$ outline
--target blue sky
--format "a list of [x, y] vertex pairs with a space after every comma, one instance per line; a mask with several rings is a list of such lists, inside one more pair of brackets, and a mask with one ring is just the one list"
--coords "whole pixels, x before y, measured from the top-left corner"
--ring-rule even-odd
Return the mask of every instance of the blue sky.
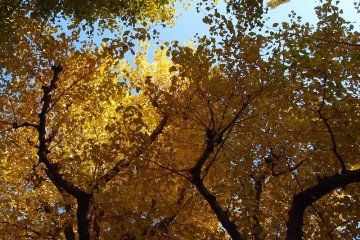
[[[180, 18], [179, 16], [174, 27], [163, 29], [161, 31], [160, 39], [165, 41], [178, 40], [181, 44], [192, 38], [197, 33], [204, 36], [208, 31], [208, 26], [201, 21], [205, 14], [201, 13], [197, 13], [195, 9], [195, 5], [197, 1], [194, 1], [188, 10], [179, 10]], [[275, 22], [279, 22], [288, 21], [288, 15], [293, 9], [300, 16], [302, 17], [304, 22], [316, 23], [317, 19], [315, 14], [314, 7], [319, 4], [319, 0], [290, 0], [290, 2], [282, 5], [275, 9], [271, 10], [268, 15], [271, 18], [268, 26], [271, 26]], [[360, 20], [353, 5], [353, 0], [340, 0], [340, 6], [344, 11], [344, 15], [346, 20], [358, 23], [356, 25], [359, 30]], [[225, 3], [219, 3], [219, 8], [225, 13]]]
[[[190, 3], [190, 7], [185, 10], [180, 6], [176, 9], [178, 9], [175, 26], [164, 28], [160, 27], [156, 30], [160, 31], [159, 40], [168, 42], [176, 40], [181, 44], [191, 41], [197, 33], [201, 36], [208, 33], [208, 26], [201, 20], [205, 16], [203, 12], [197, 13], [196, 8], [196, 3], [200, 0], [195, 0]], [[302, 17], [302, 22], [309, 22], [314, 24], [318, 21], [315, 12], [314, 7], [320, 4], [320, 0], [291, 0], [289, 2], [269, 11], [268, 15], [270, 19], [266, 25], [270, 27], [276, 22], [290, 21], [288, 15], [293, 9], [297, 14], [297, 15]], [[360, 23], [359, 14], [357, 14], [353, 4], [354, 0], [340, 0], [340, 7], [344, 12], [344, 18], [349, 21], [354, 22], [355, 28], [359, 30], [360, 28]], [[226, 4], [220, 0], [218, 7], [219, 12], [225, 13]], [[149, 49], [148, 61], [152, 61], [153, 54], [151, 49]], [[132, 61], [133, 57], [130, 53], [125, 56], [128, 60]], [[155, 41], [153, 41], [154, 45]]]
[[[209, 26], [205, 24], [202, 20], [206, 13], [197, 13], [195, 4], [202, 0], [192, 0], [188, 9], [184, 9], [181, 3], [177, 6], [176, 22], [174, 26], [168, 26], [165, 28], [160, 27], [156, 28], [160, 33], [159, 38], [160, 41], [165, 41], [170, 42], [176, 39], [181, 45], [192, 40], [197, 33], [201, 36], [208, 33]], [[270, 27], [276, 22], [290, 21], [288, 15], [293, 9], [297, 14], [297, 15], [302, 17], [302, 22], [309, 22], [314, 24], [318, 21], [315, 12], [314, 7], [320, 4], [320, 0], [290, 0], [289, 2], [269, 11], [268, 16], [271, 19], [265, 24]], [[345, 11], [343, 15], [345, 19], [354, 23], [355, 29], [360, 30], [360, 20], [359, 15], [356, 11], [353, 4], [355, 0], [339, 0], [339, 7]], [[95, 34], [94, 39], [96, 44], [100, 45], [102, 38], [107, 37], [112, 39], [113, 35], [108, 29], [103, 36], [98, 36]], [[219, 0], [218, 9], [220, 13], [225, 13], [226, 6], [223, 0]], [[153, 56], [152, 49], [149, 49], [148, 60], [151, 61]], [[126, 59], [132, 61], [133, 57], [130, 53], [126, 54]], [[88, 35], [84, 34], [83, 38], [88, 38]], [[184, 0], [185, 3], [190, 1]], [[154, 40], [151, 44], [155, 44]]]
[[[190, 7], [186, 10], [181, 7], [181, 2], [177, 8], [176, 21], [175, 27], [168, 26], [165, 28], [160, 27], [156, 29], [160, 32], [159, 40], [168, 41], [177, 40], [181, 44], [192, 39], [197, 32], [201, 36], [208, 33], [208, 26], [201, 21], [205, 13], [196, 13], [196, 3], [202, 0], [190, 0], [190, 4]], [[302, 17], [303, 22], [316, 23], [317, 19], [315, 14], [314, 7], [320, 4], [320, 0], [291, 0], [289, 2], [269, 11], [268, 16], [270, 17], [270, 21], [265, 25], [270, 26], [275, 22], [281, 22], [289, 20], [288, 14], [293, 10], [297, 13], [297, 15]], [[359, 32], [360, 28], [360, 21], [359, 14], [357, 14], [353, 4], [355, 0], [339, 0], [340, 4], [339, 5], [344, 11], [343, 15], [345, 19], [354, 23], [355, 27]], [[95, 33], [94, 39], [97, 44], [101, 43], [101, 39], [105, 37], [113, 38], [111, 33], [108, 29], [103, 36], [97, 36]], [[218, 9], [221, 13], [225, 13], [225, 4], [223, 0], [219, 0]], [[88, 38], [88, 35], [84, 34], [83, 38]], [[189, 2], [189, 1], [185, 0], [184, 2]]]
[[[190, 8], [184, 9], [181, 5], [183, 4], [178, 4], [176, 16], [176, 22], [175, 26], [168, 26], [165, 28], [160, 27], [156, 29], [160, 32], [159, 40], [164, 41], [178, 40], [181, 44], [192, 39], [197, 32], [201, 36], [208, 33], [208, 26], [202, 22], [202, 18], [205, 16], [203, 12], [196, 13], [196, 3], [202, 0], [189, 0], [191, 1], [184, 0], [184, 2], [190, 3]], [[317, 19], [315, 14], [314, 7], [320, 4], [320, 0], [290, 0], [289, 2], [269, 11], [268, 15], [270, 19], [266, 25], [271, 27], [274, 22], [283, 22], [289, 20], [288, 14], [293, 10], [297, 13], [297, 15], [302, 17], [303, 22], [316, 23]], [[360, 21], [359, 14], [357, 14], [353, 4], [355, 0], [339, 0], [340, 4], [339, 3], [340, 8], [344, 10], [344, 14], [343, 15], [345, 19], [354, 23], [356, 29], [360, 30]], [[101, 43], [101, 39], [105, 37], [112, 37], [111, 31], [105, 31], [105, 34], [101, 36], [94, 36], [94, 39], [97, 44]], [[219, 12], [224, 13], [226, 6], [223, 0], [219, 0], [218, 8]], [[84, 35], [84, 39], [89, 36]]]

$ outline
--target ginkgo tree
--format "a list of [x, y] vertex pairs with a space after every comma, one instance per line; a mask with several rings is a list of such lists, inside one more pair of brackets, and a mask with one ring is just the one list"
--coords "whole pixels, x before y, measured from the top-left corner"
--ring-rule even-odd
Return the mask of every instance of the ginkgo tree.
[[[341, 16], [341, 10], [329, 1], [315, 8], [319, 21], [315, 27], [303, 22], [295, 14], [290, 17], [290, 22], [268, 26], [261, 20], [262, 11], [252, 12], [242, 19], [239, 8], [233, 15], [221, 15], [212, 2], [204, 2], [210, 12], [203, 20], [209, 24], [209, 35], [197, 39], [195, 43], [184, 46], [174, 43], [157, 49], [152, 63], [147, 62], [148, 34], [146, 28], [137, 27], [99, 46], [87, 41], [79, 43], [81, 28], [75, 24], [65, 33], [62, 26], [48, 21], [39, 23], [39, 18], [23, 12], [21, 27], [8, 38], [18, 44], [1, 46], [0, 115], [0, 178], [0, 230], [3, 239], [229, 239], [303, 239], [335, 238], [350, 239], [358, 237], [359, 165], [359, 59], [359, 34]], [[135, 40], [142, 40], [134, 62], [124, 61], [125, 52], [133, 49]], [[64, 2], [55, 6], [65, 12], [74, 10]], [[99, 12], [96, 17], [110, 17]]]
[[[114, 113], [119, 112], [124, 115], [123, 124], [127, 129], [134, 123], [141, 124], [141, 118], [133, 118], [134, 107], [130, 99], [123, 102], [124, 110], [120, 111], [119, 103], [127, 96], [126, 84], [119, 82], [119, 61], [128, 49], [135, 45], [129, 41], [119, 41], [110, 47], [103, 44], [103, 49], [94, 49], [91, 43], [85, 42], [81, 49], [76, 42], [79, 38], [80, 32], [78, 28], [68, 34], [64, 33], [61, 25], [54, 25], [49, 22], [39, 24], [38, 19], [23, 13], [22, 26], [12, 37], [17, 42], [17, 46], [5, 45], [1, 52], [7, 55], [2, 60], [1, 102], [2, 114], [1, 118], [3, 155], [2, 160], [6, 195], [2, 196], [5, 205], [2, 220], [3, 232], [10, 236], [24, 238], [41, 237], [60, 238], [64, 236], [68, 239], [75, 239], [73, 224], [77, 222], [76, 226], [79, 239], [89, 239], [91, 230], [89, 224], [94, 215], [89, 212], [96, 207], [94, 193], [99, 191], [121, 171], [123, 166], [127, 166], [129, 160], [124, 160], [125, 156], [121, 151], [130, 151], [139, 155], [145, 147], [155, 141], [166, 119], [159, 121], [159, 127], [154, 123], [144, 130], [142, 141], [133, 139], [123, 140], [132, 143], [123, 149], [117, 149], [117, 153], [107, 155], [105, 162], [100, 152], [94, 150], [98, 148], [90, 142], [94, 139], [99, 146], [104, 146], [112, 139], [102, 142], [99, 132], [103, 134], [115, 120]], [[90, 149], [79, 145], [78, 149], [85, 150], [80, 152], [76, 151], [76, 147], [64, 148], [63, 146], [74, 132], [84, 134], [78, 143], [88, 142]], [[136, 27], [135, 36], [128, 33], [129, 37], [146, 38], [144, 30]], [[5, 179], [14, 175], [15, 183], [20, 178], [24, 182], [12, 184]], [[85, 103], [79, 104], [85, 95], [93, 96]], [[16, 211], [18, 204], [24, 204], [24, 211]], [[77, 164], [88, 154], [85, 164]], [[128, 137], [132, 135], [136, 129], [129, 129]], [[110, 92], [101, 93], [101, 89], [109, 89]], [[20, 147], [20, 152], [15, 151], [14, 145]], [[94, 236], [99, 235], [99, 231], [94, 230]], [[9, 189], [17, 185], [15, 192]], [[83, 116], [84, 111], [91, 115]], [[98, 111], [100, 107], [107, 111]], [[94, 126], [102, 126], [95, 130]], [[22, 223], [16, 223], [20, 218]], [[94, 95], [95, 88], [98, 93]]]

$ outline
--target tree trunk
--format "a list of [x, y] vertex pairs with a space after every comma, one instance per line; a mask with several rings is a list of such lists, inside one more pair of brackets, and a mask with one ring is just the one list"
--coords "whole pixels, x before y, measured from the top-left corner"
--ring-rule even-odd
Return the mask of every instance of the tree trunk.
[[78, 230], [79, 240], [90, 240], [90, 204], [91, 196], [89, 196], [85, 195], [85, 196], [78, 197], [77, 200], [78, 205], [77, 212]]

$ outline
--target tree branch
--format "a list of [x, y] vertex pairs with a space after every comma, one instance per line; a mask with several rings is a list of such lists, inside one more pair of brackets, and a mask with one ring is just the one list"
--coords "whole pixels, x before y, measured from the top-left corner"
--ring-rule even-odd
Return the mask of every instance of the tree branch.
[[48, 157], [48, 153], [50, 152], [48, 148], [49, 140], [46, 133], [47, 123], [47, 114], [49, 111], [53, 93], [56, 88], [56, 85], [59, 79], [59, 74], [64, 69], [60, 66], [53, 66], [52, 69], [54, 73], [49, 85], [45, 85], [42, 87], [43, 91], [42, 104], [43, 102], [42, 108], [39, 114], [39, 123], [37, 127], [38, 131], [39, 144], [38, 155], [40, 163], [44, 163], [46, 167], [46, 173], [54, 185], [59, 189], [63, 189], [67, 193], [75, 197], [77, 201], [78, 205], [77, 212], [78, 230], [79, 238], [81, 240], [86, 240], [90, 239], [89, 224], [89, 219], [90, 199], [92, 198], [92, 194], [90, 194], [82, 190], [65, 179], [61, 173], [57, 164], [51, 163]]
[[292, 204], [289, 211], [289, 217], [287, 223], [287, 233], [286, 240], [301, 240], [303, 233], [302, 231], [304, 214], [307, 207], [315, 202], [325, 195], [340, 187], [344, 187], [349, 184], [354, 183], [360, 182], [360, 169], [355, 170], [350, 170], [334, 175], [330, 177], [326, 177], [320, 180], [316, 185], [298, 193], [294, 196]]
[[241, 240], [243, 239], [240, 234], [235, 223], [231, 221], [227, 213], [222, 208], [218, 202], [215, 196], [208, 190], [204, 184], [202, 179], [198, 176], [193, 176], [192, 182], [200, 193], [208, 203], [216, 215], [218, 219], [221, 223], [233, 240]]
[[57, 165], [50, 162], [47, 156], [49, 152], [48, 147], [48, 141], [46, 136], [47, 114], [50, 105], [51, 99], [51, 95], [56, 88], [56, 84], [59, 79], [59, 75], [62, 70], [62, 66], [53, 66], [52, 69], [54, 73], [53, 79], [50, 82], [50, 86], [43, 86], [43, 96], [42, 100], [43, 104], [41, 111], [39, 114], [39, 123], [37, 127], [38, 131], [39, 143], [39, 151], [38, 149], [39, 162], [44, 163], [46, 167], [46, 172], [48, 176], [51, 180], [56, 186], [65, 190], [66, 192], [75, 197], [79, 197], [83, 195], [84, 192], [63, 178], [62, 174], [60, 173]]
[[198, 160], [196, 164], [190, 171], [191, 177], [191, 183], [196, 187], [199, 192], [208, 203], [222, 225], [226, 230], [233, 240], [241, 240], [243, 239], [240, 234], [235, 223], [231, 221], [229, 217], [226, 212], [222, 208], [216, 198], [206, 187], [203, 182], [201, 175], [202, 168], [206, 161], [214, 150], [217, 145], [221, 143], [215, 139], [218, 137], [216, 131], [207, 129], [206, 136], [207, 140], [206, 141], [206, 146]]
[[321, 119], [325, 124], [328, 131], [330, 135], [332, 144], [332, 150], [334, 153], [337, 159], [340, 163], [341, 165], [342, 171], [347, 171], [347, 169], [345, 163], [345, 162], [337, 150], [337, 146], [334, 133], [333, 132], [328, 122], [328, 119], [325, 118], [320, 109], [318, 112], [319, 115]]
[[327, 118], [323, 115], [322, 110], [324, 106], [326, 93], [326, 84], [328, 80], [327, 76], [328, 75], [324, 74], [323, 92], [322, 97], [322, 101], [320, 107], [317, 111], [321, 120], [324, 122], [327, 129], [330, 135], [332, 144], [332, 150], [334, 153], [337, 159], [340, 163], [342, 168], [342, 172], [347, 171], [347, 169], [344, 161], [340, 154], [339, 154], [337, 150], [337, 146], [334, 133], [333, 134], [332, 128], [331, 128]]
[[27, 122], [22, 123], [20, 124], [17, 122], [9, 122], [1, 120], [0, 119], [0, 123], [1, 123], [11, 126], [10, 130], [11, 129], [15, 129], [25, 127], [32, 127], [37, 129], [39, 125], [31, 123]]
[[[110, 181], [119, 173], [121, 169], [130, 165], [130, 163], [129, 159], [125, 158], [120, 160], [108, 171], [108, 172], [98, 179], [96, 184], [93, 189], [99, 189], [100, 185], [106, 183]], [[150, 141], [148, 145], [149, 146], [156, 141], [157, 137], [162, 133], [168, 121], [168, 117], [165, 115], [158, 125], [149, 137]], [[138, 150], [134, 155], [136, 155], [133, 157], [138, 157], [142, 154], [142, 150]]]

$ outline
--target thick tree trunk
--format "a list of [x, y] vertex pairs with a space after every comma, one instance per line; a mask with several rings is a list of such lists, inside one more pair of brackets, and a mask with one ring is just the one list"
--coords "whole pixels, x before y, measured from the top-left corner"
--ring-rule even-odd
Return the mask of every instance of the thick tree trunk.
[[91, 197], [90, 195], [86, 195], [77, 198], [78, 207], [77, 210], [77, 214], [78, 230], [79, 240], [90, 240], [90, 207]]

